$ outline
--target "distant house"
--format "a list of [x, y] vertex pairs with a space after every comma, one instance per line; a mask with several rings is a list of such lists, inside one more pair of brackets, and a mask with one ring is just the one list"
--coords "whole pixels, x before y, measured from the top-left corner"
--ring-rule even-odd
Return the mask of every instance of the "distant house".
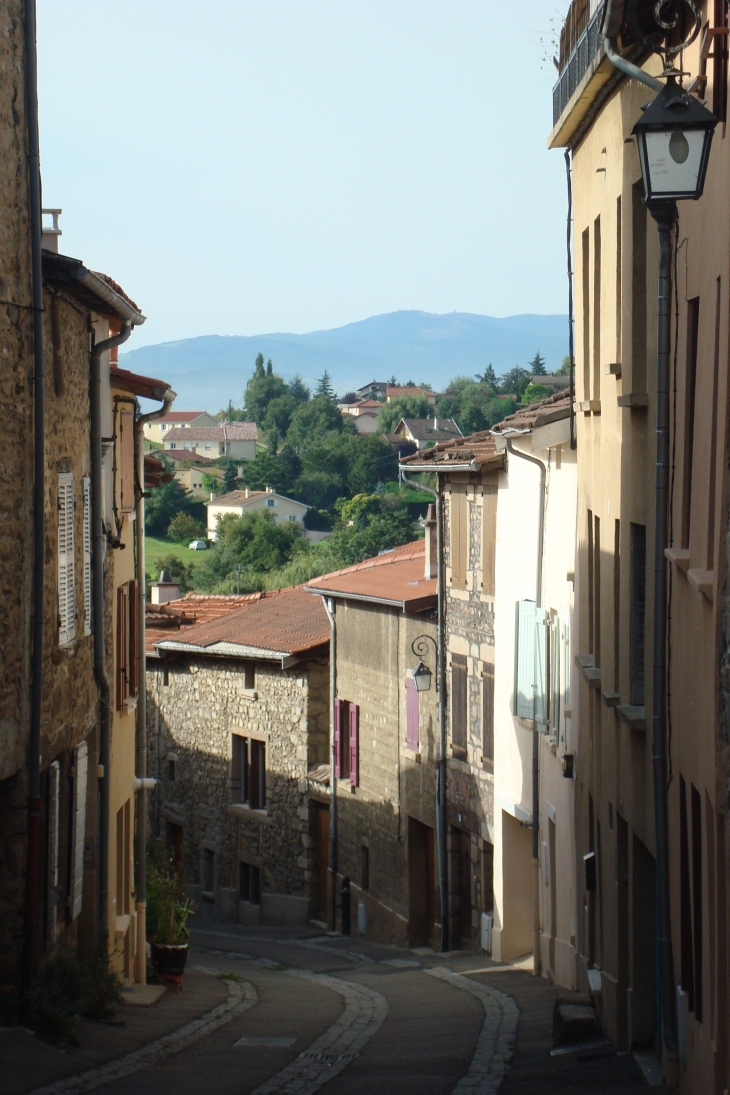
[[413, 442], [418, 450], [427, 448], [431, 445], [447, 441], [463, 436], [454, 419], [433, 417], [433, 419], [410, 419], [402, 418], [395, 429], [394, 436]]
[[174, 428], [218, 427], [219, 423], [216, 418], [204, 411], [171, 411], [162, 418], [146, 423], [143, 429], [145, 440], [158, 443], [163, 443], [168, 431]]
[[425, 397], [434, 407], [436, 403], [436, 393], [419, 387], [404, 387], [386, 386], [386, 398], [387, 402], [396, 399], [402, 398]]
[[362, 399], [366, 399], [380, 396], [384, 398], [388, 386], [386, 382], [381, 382], [373, 381], [357, 390], [356, 394]]
[[214, 541], [217, 537], [217, 526], [219, 518], [227, 514], [242, 516], [246, 512], [261, 510], [270, 512], [276, 523], [293, 522], [303, 522], [308, 506], [277, 493], [271, 487], [262, 492], [246, 488], [242, 490], [235, 490], [218, 497], [213, 497], [206, 503], [207, 515], [208, 538]]
[[566, 375], [548, 375], [532, 374], [529, 379], [531, 384], [541, 385], [551, 390], [551, 392], [557, 392], [569, 387], [570, 381], [570, 377]]
[[169, 430], [164, 439], [165, 450], [178, 450], [189, 451], [214, 459], [224, 456], [239, 460], [251, 460], [255, 459], [258, 434], [256, 423], [247, 422], [220, 423], [214, 427], [176, 427]]
[[340, 405], [340, 412], [344, 417], [348, 416], [353, 417], [358, 434], [371, 434], [377, 432], [378, 418], [383, 406], [383, 402], [373, 399], [365, 399], [354, 403]]

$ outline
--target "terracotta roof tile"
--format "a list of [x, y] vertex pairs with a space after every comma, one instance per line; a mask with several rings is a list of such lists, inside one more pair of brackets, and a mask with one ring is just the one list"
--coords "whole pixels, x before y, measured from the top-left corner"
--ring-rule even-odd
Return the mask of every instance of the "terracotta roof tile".
[[417, 611], [436, 604], [437, 580], [424, 578], [425, 542], [420, 540], [402, 546], [352, 566], [312, 580], [305, 586], [310, 593], [329, 593], [334, 597], [340, 596], [345, 598], [397, 605], [405, 610]]
[[156, 424], [160, 423], [175, 422], [181, 422], [192, 421], [207, 412], [201, 411], [191, 411], [173, 410], [163, 417], [156, 420]]
[[217, 427], [173, 427], [165, 433], [165, 444], [170, 441], [212, 441], [235, 440], [258, 440], [258, 431], [255, 423], [247, 422], [234, 422], [232, 423], [225, 423]]

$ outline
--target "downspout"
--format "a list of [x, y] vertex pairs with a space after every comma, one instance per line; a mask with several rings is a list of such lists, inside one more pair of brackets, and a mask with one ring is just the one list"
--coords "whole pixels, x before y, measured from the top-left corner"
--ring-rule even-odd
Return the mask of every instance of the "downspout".
[[635, 79], [656, 91], [661, 91], [664, 85], [657, 79], [621, 55], [617, 42], [617, 35], [619, 34], [625, 7], [625, 0], [608, 0], [601, 24], [601, 29], [607, 56], [616, 69], [624, 73], [627, 77]]
[[134, 437], [137, 474], [135, 513], [137, 603], [138, 670], [137, 674], [138, 688], [136, 715], [137, 828], [136, 839], [137, 847], [135, 883], [137, 922], [136, 982], [146, 985], [146, 862], [148, 791], [155, 782], [147, 779], [146, 631], [145, 607], [146, 601], [145, 580], [145, 535], [144, 424], [166, 415], [176, 396], [169, 388], [163, 398], [163, 406], [136, 419]]
[[29, 196], [34, 367], [33, 386], [34, 411], [33, 564], [31, 686], [27, 838], [23, 927], [23, 949], [21, 963], [21, 994], [25, 1008], [31, 980], [35, 929], [39, 838], [41, 813], [40, 775], [43, 647], [45, 555], [45, 380], [43, 334], [43, 310], [41, 188], [37, 86], [36, 20], [35, 0], [26, 0], [24, 29], [26, 106], [28, 139]]
[[445, 637], [443, 524], [443, 496], [441, 490], [436, 490], [408, 479], [406, 474], [401, 468], [400, 472], [402, 481], [416, 489], [432, 494], [436, 500], [437, 528], [437, 630], [438, 670], [437, 681], [439, 692], [439, 748], [437, 762], [436, 803], [437, 845], [441, 923], [440, 951], [445, 953], [449, 948], [448, 887], [447, 826], [447, 762], [446, 707]]
[[[539, 833], [539, 736], [533, 710], [532, 777], [532, 847], [533, 869], [533, 974], [538, 977], [542, 971], [540, 942], [541, 930], [540, 914]], [[538, 540], [536, 578], [536, 608], [540, 608], [542, 600], [542, 574], [543, 564], [546, 468], [542, 461], [533, 456], [515, 449], [509, 437], [505, 437], [506, 447], [510, 454], [536, 465], [540, 470], [539, 491]], [[535, 705], [538, 700], [535, 693]]]
[[337, 640], [336, 619], [336, 603], [334, 599], [323, 596], [322, 600], [330, 625], [330, 729], [330, 834], [328, 867], [330, 875], [331, 899], [328, 911], [329, 929], [335, 932], [336, 926], [338, 850], [337, 835], [337, 791], [335, 771], [336, 748], [335, 737], [335, 706], [337, 682], [336, 673]]
[[124, 320], [119, 334], [94, 344], [91, 354], [90, 371], [91, 496], [92, 552], [92, 613], [94, 673], [99, 690], [99, 749], [98, 768], [99, 792], [97, 894], [97, 928], [99, 949], [104, 956], [108, 955], [109, 933], [108, 900], [109, 892], [108, 869], [109, 811], [110, 798], [109, 777], [111, 728], [111, 690], [106, 668], [104, 566], [107, 542], [103, 508], [103, 464], [101, 420], [102, 355], [111, 348], [126, 342], [132, 332], [132, 323]]

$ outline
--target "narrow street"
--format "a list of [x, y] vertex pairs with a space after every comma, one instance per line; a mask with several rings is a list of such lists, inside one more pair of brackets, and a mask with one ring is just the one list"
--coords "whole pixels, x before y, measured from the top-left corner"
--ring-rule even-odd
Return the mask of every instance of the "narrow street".
[[[452, 1092], [546, 1095], [643, 1092], [648, 1084], [632, 1054], [619, 1055], [608, 1045], [587, 1044], [585, 1049], [551, 1057], [553, 1000], [570, 997], [541, 978], [533, 979], [527, 963], [504, 967], [476, 955], [454, 952], [440, 957], [423, 947], [414, 952], [302, 931], [298, 936], [286, 929], [242, 929], [221, 925], [195, 933], [184, 990], [150, 1009], [124, 1008], [124, 1018], [151, 1031], [168, 1004], [180, 1009], [187, 996], [203, 994], [207, 1001], [205, 1014], [95, 1068], [81, 1070], [31, 1088], [27, 1081], [38, 1074], [38, 1057], [21, 1054], [6, 1072], [8, 1095], [69, 1095], [94, 1089], [115, 1095], [215, 1092], [219, 1095], [310, 1095], [314, 1094], [448, 1095]], [[67, 1052], [67, 1065], [85, 1050]]]

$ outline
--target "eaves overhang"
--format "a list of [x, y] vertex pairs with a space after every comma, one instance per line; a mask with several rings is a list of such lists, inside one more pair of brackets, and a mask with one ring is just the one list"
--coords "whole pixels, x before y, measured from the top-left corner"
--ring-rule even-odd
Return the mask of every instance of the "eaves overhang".
[[326, 642], [304, 651], [279, 651], [227, 642], [213, 642], [204, 646], [185, 642], [180, 640], [163, 640], [155, 643], [156, 650], [207, 656], [230, 657], [279, 663], [280, 668], [285, 669], [324, 650], [327, 646]]
[[375, 604], [379, 604], [398, 609], [404, 612], [420, 612], [437, 604], [437, 594], [429, 594], [422, 597], [405, 600], [401, 599], [381, 597], [371, 595], [305, 586], [306, 592], [324, 597]]
[[142, 325], [146, 318], [125, 294], [114, 289], [112, 284], [99, 274], [87, 269], [80, 260], [67, 256], [44, 250], [42, 254], [43, 276], [45, 281], [66, 291], [89, 310], [117, 318], [136, 326]]

